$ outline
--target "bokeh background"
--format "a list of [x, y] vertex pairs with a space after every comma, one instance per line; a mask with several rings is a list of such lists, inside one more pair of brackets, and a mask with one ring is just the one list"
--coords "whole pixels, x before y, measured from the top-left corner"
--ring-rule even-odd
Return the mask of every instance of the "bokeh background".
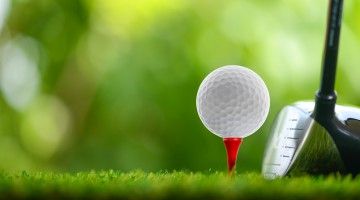
[[[207, 73], [222, 65], [235, 64], [246, 66], [260, 74], [267, 84], [271, 97], [271, 109], [268, 119], [258, 133], [246, 139], [239, 154], [238, 171], [260, 171], [262, 156], [271, 124], [277, 112], [285, 105], [298, 100], [312, 99], [318, 86], [322, 54], [327, 6], [327, 0], [274, 0], [270, 1], [258, 0], [195, 1], [185, 0], [65, 0], [52, 1], [44, 0], [0, 0], [0, 170], [54, 170], [67, 171], [111, 169], [122, 170], [142, 169], [146, 171], [173, 170], [209, 171], [226, 169], [225, 151], [221, 140], [207, 131], [198, 118], [195, 106], [195, 99], [198, 86]], [[345, 13], [341, 39], [339, 65], [336, 86], [340, 103], [360, 106], [360, 0], [346, 0], [344, 9]]]

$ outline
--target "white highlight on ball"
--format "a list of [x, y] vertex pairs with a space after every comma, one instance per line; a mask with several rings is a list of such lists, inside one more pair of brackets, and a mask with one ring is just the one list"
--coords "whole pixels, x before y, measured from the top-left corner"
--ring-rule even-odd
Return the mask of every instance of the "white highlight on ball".
[[270, 99], [268, 90], [264, 82], [259, 75], [247, 68], [235, 65], [229, 65], [227, 66], [221, 67], [213, 71], [202, 81], [197, 94], [196, 101], [197, 111], [201, 120], [207, 129], [216, 135], [223, 138], [228, 138], [232, 137], [243, 138], [252, 134], [258, 130], [266, 120], [269, 111], [270, 103]]

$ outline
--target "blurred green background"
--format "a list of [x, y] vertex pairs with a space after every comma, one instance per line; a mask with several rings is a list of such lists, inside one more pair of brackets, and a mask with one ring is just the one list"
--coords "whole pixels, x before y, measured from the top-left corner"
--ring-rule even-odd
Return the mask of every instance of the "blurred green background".
[[[225, 151], [221, 140], [203, 127], [196, 113], [195, 98], [199, 84], [206, 74], [222, 65], [235, 64], [249, 67], [262, 76], [269, 89], [271, 97], [271, 109], [267, 121], [257, 134], [247, 138], [239, 154], [238, 171], [260, 171], [262, 156], [270, 126], [277, 112], [285, 105], [298, 100], [312, 99], [318, 86], [327, 9], [327, 1], [297, 0], [228, 0], [224, 1], [156, 0], [60, 0], [56, 1], [40, 0], [0, 0], [0, 170], [56, 170], [71, 171], [95, 169], [116, 169], [123, 170], [142, 169], [146, 171], [171, 170], [183, 170], [202, 171], [226, 169]], [[360, 0], [346, 0], [345, 5], [337, 81], [338, 103], [360, 105], [360, 35]]]

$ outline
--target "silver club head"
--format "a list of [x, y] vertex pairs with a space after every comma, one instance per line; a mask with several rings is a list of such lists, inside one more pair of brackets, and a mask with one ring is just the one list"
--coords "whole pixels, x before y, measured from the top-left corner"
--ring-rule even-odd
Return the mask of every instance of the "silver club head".
[[[314, 106], [314, 102], [308, 102], [297, 102], [289, 106], [284, 107], [277, 116], [272, 128], [267, 145], [263, 161], [262, 169], [262, 173], [266, 178], [271, 179], [288, 175], [295, 175], [303, 173], [317, 174], [321, 173], [324, 174], [336, 171], [340, 172], [344, 170], [344, 165], [336, 145], [327, 130], [314, 120], [311, 116]], [[348, 125], [351, 120], [360, 121], [360, 109], [348, 106], [342, 106], [336, 105], [335, 111], [337, 119], [342, 123]]]

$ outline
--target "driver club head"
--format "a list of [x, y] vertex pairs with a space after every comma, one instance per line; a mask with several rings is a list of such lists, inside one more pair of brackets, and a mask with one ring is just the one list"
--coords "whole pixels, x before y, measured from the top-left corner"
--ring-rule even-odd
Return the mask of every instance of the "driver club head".
[[304, 173], [311, 174], [328, 174], [333, 172], [348, 173], [358, 173], [360, 168], [360, 161], [357, 159], [360, 154], [360, 109], [353, 107], [336, 105], [333, 122], [333, 126], [330, 131], [315, 120], [312, 114], [314, 110], [315, 103], [308, 101], [301, 101], [285, 107], [279, 113], [272, 128], [266, 149], [262, 169], [262, 173], [266, 178], [271, 179], [288, 175], [299, 175]]

